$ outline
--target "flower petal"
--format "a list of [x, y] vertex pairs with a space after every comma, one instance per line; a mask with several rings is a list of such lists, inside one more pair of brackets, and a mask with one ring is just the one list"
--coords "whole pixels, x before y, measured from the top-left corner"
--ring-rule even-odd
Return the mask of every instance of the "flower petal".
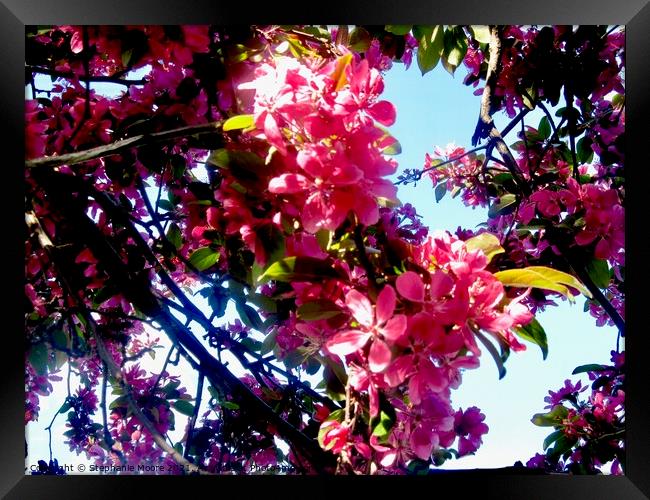
[[327, 342], [326, 347], [329, 352], [336, 355], [343, 356], [356, 352], [366, 344], [371, 335], [370, 333], [358, 330], [349, 330], [337, 334]]
[[420, 276], [416, 273], [412, 271], [407, 271], [399, 276], [396, 281], [397, 291], [405, 298], [414, 302], [424, 302], [424, 285]]
[[386, 339], [395, 344], [402, 344], [406, 339], [407, 319], [405, 315], [397, 315], [389, 320], [384, 327], [380, 330]]
[[442, 271], [437, 271], [431, 274], [431, 281], [430, 290], [432, 299], [440, 297], [447, 295], [452, 291], [454, 284], [454, 280], [446, 273]]
[[396, 117], [396, 112], [395, 107], [391, 102], [384, 100], [375, 103], [368, 108], [368, 113], [376, 120], [383, 125], [388, 126], [393, 125], [395, 121]]
[[277, 177], [273, 178], [269, 181], [268, 189], [271, 193], [280, 194], [290, 194], [304, 191], [309, 187], [309, 181], [305, 176], [298, 174], [283, 174]]
[[356, 290], [351, 290], [346, 297], [346, 304], [351, 311], [355, 319], [363, 326], [370, 327], [374, 324], [374, 314], [371, 303], [368, 298]]
[[396, 293], [392, 286], [388, 285], [382, 289], [377, 298], [376, 307], [376, 312], [377, 324], [382, 324], [392, 317], [396, 304]]
[[432, 451], [438, 443], [438, 435], [431, 429], [426, 428], [421, 425], [419, 425], [412, 433], [410, 437], [410, 445], [412, 450], [419, 459], [426, 460], [430, 459]]
[[413, 362], [413, 355], [407, 355], [405, 356], [400, 356], [388, 367], [384, 373], [384, 381], [391, 387], [396, 387], [404, 382], [405, 379], [414, 371]]
[[370, 348], [368, 359], [370, 370], [376, 373], [385, 370], [389, 365], [391, 361], [392, 355], [391, 351], [387, 344], [383, 341], [381, 339], [375, 338]]

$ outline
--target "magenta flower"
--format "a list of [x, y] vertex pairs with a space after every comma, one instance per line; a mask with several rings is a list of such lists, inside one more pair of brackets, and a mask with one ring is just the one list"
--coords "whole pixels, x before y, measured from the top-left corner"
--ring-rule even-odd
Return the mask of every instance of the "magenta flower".
[[489, 429], [487, 425], [483, 422], [486, 416], [476, 407], [470, 407], [464, 413], [461, 408], [455, 415], [454, 420], [454, 430], [459, 437], [459, 455], [462, 456], [475, 453], [482, 443], [481, 436], [487, 433]]
[[544, 397], [544, 401], [548, 403], [544, 408], [547, 409], [551, 409], [553, 406], [564, 403], [566, 397], [575, 394], [585, 391], [588, 387], [582, 387], [581, 381], [578, 381], [575, 385], [568, 379], [566, 379], [563, 386], [556, 392], [548, 391], [549, 396]]
[[335, 335], [326, 345], [328, 352], [342, 357], [362, 349], [371, 338], [372, 342], [368, 356], [369, 367], [373, 373], [381, 372], [387, 368], [390, 363], [392, 356], [389, 344], [396, 344], [403, 340], [407, 324], [406, 316], [402, 315], [393, 316], [396, 304], [396, 295], [392, 286], [386, 285], [377, 297], [377, 301], [374, 311], [369, 299], [356, 290], [351, 290], [346, 297], [346, 304], [351, 311], [355, 320], [359, 323], [361, 329], [346, 330]]
[[325, 421], [321, 426], [321, 430], [326, 429], [323, 436], [323, 441], [324, 449], [330, 451], [335, 454], [338, 454], [342, 452], [346, 446], [350, 430], [349, 426], [333, 420]]

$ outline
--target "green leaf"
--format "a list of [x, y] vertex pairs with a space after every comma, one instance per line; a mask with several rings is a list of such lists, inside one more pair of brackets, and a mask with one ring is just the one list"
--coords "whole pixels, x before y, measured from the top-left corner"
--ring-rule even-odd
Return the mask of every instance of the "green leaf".
[[297, 315], [298, 319], [309, 321], [327, 319], [340, 315], [342, 312], [340, 308], [332, 301], [325, 299], [320, 299], [303, 304], [297, 308]]
[[329, 247], [333, 233], [332, 231], [325, 229], [321, 229], [317, 231], [315, 236], [320, 247], [323, 251], [328, 251]]
[[254, 116], [251, 114], [244, 114], [231, 117], [226, 120], [223, 125], [223, 131], [225, 132], [233, 130], [237, 130], [249, 128], [254, 127]]
[[522, 93], [521, 97], [524, 104], [527, 108], [531, 110], [535, 108], [538, 95], [537, 94], [537, 88], [534, 86]]
[[577, 141], [576, 147], [576, 151], [577, 159], [580, 164], [584, 164], [591, 163], [594, 156], [594, 152], [591, 146], [592, 144], [592, 139], [586, 136]]
[[331, 40], [331, 36], [330, 32], [326, 29], [320, 26], [305, 26], [300, 29], [300, 31], [311, 34], [320, 39], [327, 41]]
[[586, 265], [586, 270], [589, 276], [596, 286], [603, 289], [608, 287], [611, 279], [609, 266], [606, 260], [598, 259], [593, 259]]
[[260, 354], [264, 355], [268, 353], [272, 352], [276, 344], [277, 332], [277, 328], [273, 328], [271, 332], [266, 335], [262, 343], [260, 350]]
[[206, 246], [207, 247], [202, 247], [196, 250], [191, 254], [189, 258], [189, 262], [196, 267], [199, 271], [203, 271], [211, 267], [218, 262], [220, 254], [210, 247]]
[[350, 48], [356, 52], [364, 52], [370, 47], [371, 41], [371, 37], [367, 30], [361, 27], [357, 27], [350, 32], [349, 40], [349, 44]]
[[382, 410], [379, 416], [373, 419], [374, 423], [372, 430], [372, 435], [375, 436], [381, 440], [388, 438], [391, 430], [395, 423], [395, 416], [389, 414]]
[[259, 331], [263, 331], [263, 323], [259, 315], [255, 309], [249, 305], [244, 302], [238, 301], [236, 303], [236, 309], [243, 323], [247, 326], [254, 329]]
[[166, 200], [162, 199], [164, 200], [160, 200], [158, 204], [158, 208], [162, 209], [169, 212], [175, 210], [175, 206], [170, 201]]
[[175, 397], [179, 397], [176, 395], [180, 394], [176, 389], [179, 387], [181, 382], [178, 380], [173, 380], [175, 381], [171, 381], [167, 384], [161, 389], [162, 391], [165, 395], [167, 399], [174, 399], [173, 395], [176, 393]]
[[489, 263], [495, 255], [506, 252], [501, 246], [499, 240], [493, 233], [485, 232], [467, 240], [465, 244], [468, 250], [481, 250], [486, 256]]
[[308, 375], [314, 375], [321, 369], [321, 365], [319, 361], [312, 357], [308, 359], [307, 358], [305, 370]]
[[386, 25], [385, 28], [386, 31], [400, 36], [408, 34], [411, 31], [412, 25]]
[[51, 340], [53, 348], [60, 350], [65, 350], [68, 346], [68, 337], [66, 333], [62, 329], [58, 329], [52, 332]]
[[216, 389], [211, 385], [208, 386], [208, 391], [212, 399], [220, 400], [221, 396], [218, 390]]
[[509, 193], [500, 197], [499, 202], [496, 204], [491, 206], [488, 211], [488, 215], [491, 219], [501, 215], [506, 215], [515, 211], [516, 205], [516, 195]]
[[434, 26], [415, 26], [413, 30], [415, 38], [418, 40], [418, 47], [416, 57], [419, 69], [423, 75], [434, 69], [440, 59], [444, 45], [443, 32], [443, 26], [438, 25]]
[[122, 407], [126, 408], [128, 405], [128, 397], [125, 395], [121, 395], [123, 396], [120, 396], [110, 403], [109, 408], [110, 409], [122, 408]]
[[571, 450], [577, 441], [577, 438], [569, 438], [565, 435], [563, 435], [558, 437], [553, 448], [547, 452], [551, 461], [555, 461], [562, 455]]
[[305, 358], [303, 354], [297, 350], [295, 350], [290, 352], [284, 357], [283, 362], [288, 369], [292, 369], [297, 367], [303, 363]]
[[545, 438], [543, 444], [543, 450], [545, 450], [559, 438], [564, 435], [564, 431], [562, 430], [556, 430]]
[[180, 228], [176, 223], [172, 222], [169, 227], [167, 231], [166, 236], [169, 241], [177, 250], [181, 248], [183, 244], [182, 234]]
[[261, 243], [267, 258], [267, 264], [271, 264], [283, 258], [286, 252], [285, 238], [283, 232], [274, 224], [270, 223], [268, 224], [263, 224], [256, 229], [256, 234]]
[[173, 406], [178, 412], [187, 416], [192, 416], [194, 411], [194, 405], [185, 400], [179, 400], [174, 401]]
[[446, 183], [442, 182], [437, 185], [435, 189], [435, 195], [436, 203], [439, 203], [445, 195], [447, 191], [446, 187]]
[[468, 47], [467, 42], [466, 36], [463, 30], [459, 28], [455, 28], [452, 30], [453, 36], [453, 45], [447, 56], [447, 62], [455, 67], [459, 66], [462, 62], [467, 52]]
[[333, 278], [340, 277], [338, 272], [332, 266], [328, 261], [306, 256], [291, 256], [276, 262], [270, 266], [258, 280], [260, 282], [271, 280], [286, 282], [295, 281], [306, 281], [319, 280], [330, 277]]
[[211, 153], [206, 162], [220, 168], [230, 170], [231, 174], [240, 182], [245, 184], [250, 182], [257, 183], [261, 172], [266, 172], [266, 167], [263, 158], [254, 153], [246, 151], [232, 151], [225, 149], [217, 149]]
[[547, 116], [543, 116], [540, 121], [538, 127], [538, 133], [541, 139], [548, 139], [551, 135], [552, 131], [551, 126], [549, 120]]
[[49, 355], [46, 343], [41, 342], [32, 346], [29, 352], [28, 357], [29, 362], [34, 369], [38, 375], [43, 376], [47, 374], [47, 364]]
[[134, 51], [133, 47], [128, 49], [122, 52], [121, 57], [122, 66], [125, 68], [129, 67], [131, 60], [133, 56]]
[[581, 365], [577, 367], [573, 370], [572, 375], [575, 375], [581, 373], [592, 372], [596, 372], [610, 370], [613, 368], [609, 366], [598, 364], [584, 364], [586, 365]]
[[59, 411], [60, 414], [63, 414], [69, 411], [72, 407], [70, 400], [67, 398], [66, 400], [60, 408]]
[[531, 322], [524, 326], [514, 328], [515, 333], [520, 337], [539, 346], [542, 352], [543, 358], [545, 360], [548, 354], [548, 346], [546, 332], [536, 318], [533, 318]]
[[509, 173], [507, 173], [503, 172], [505, 173], [500, 173], [493, 176], [492, 178], [492, 182], [499, 185], [502, 185], [511, 181], [513, 181], [514, 177]]
[[501, 356], [498, 352], [494, 345], [482, 334], [477, 331], [473, 333], [485, 347], [493, 358], [497, 366], [500, 380], [506, 375], [506, 370]]
[[490, 43], [490, 31], [489, 26], [483, 25], [472, 25], [470, 28], [474, 38], [481, 43]]
[[578, 290], [590, 299], [592, 296], [588, 289], [579, 281], [571, 275], [557, 270], [542, 266], [532, 266], [522, 269], [514, 269], [496, 272], [494, 276], [507, 286], [530, 288], [528, 287], [538, 288], [555, 291], [564, 295], [572, 301], [573, 297], [567, 286], [569, 286]]
[[430, 468], [430, 462], [428, 461], [417, 459], [415, 459], [410, 461], [407, 467], [408, 473], [411, 475], [428, 475]]
[[562, 405], [555, 405], [552, 410], [546, 413], [540, 413], [533, 415], [531, 421], [534, 425], [542, 427], [556, 426], [561, 424], [562, 420], [567, 417], [568, 413], [567, 408]]
[[231, 410], [239, 410], [240, 408], [240, 406], [236, 403], [229, 401], [222, 401], [220, 404], [221, 407]]

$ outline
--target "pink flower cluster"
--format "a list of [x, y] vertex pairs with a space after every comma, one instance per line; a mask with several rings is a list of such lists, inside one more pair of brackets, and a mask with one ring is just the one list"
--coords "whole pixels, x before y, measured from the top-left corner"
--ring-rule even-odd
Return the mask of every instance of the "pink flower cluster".
[[[462, 369], [478, 367], [480, 353], [474, 333], [483, 330], [518, 351], [525, 347], [514, 338], [512, 328], [527, 324], [533, 316], [521, 302], [522, 296], [511, 300], [506, 297], [503, 285], [486, 268], [488, 261], [482, 250], [469, 250], [464, 242], [446, 233], [438, 233], [412, 251], [417, 271], [409, 270], [399, 275], [393, 284], [386, 284], [373, 301], [358, 289], [350, 289], [345, 295], [345, 306], [351, 315], [350, 324], [334, 334], [324, 345], [328, 354], [345, 358], [349, 371], [349, 385], [359, 393], [368, 393], [370, 418], [379, 415], [382, 393], [396, 409], [398, 422], [387, 442], [381, 443], [371, 436], [370, 444], [382, 465], [387, 466], [400, 458], [403, 463], [415, 457], [427, 460], [439, 446], [447, 447], [459, 436], [460, 454], [474, 452], [487, 429], [475, 408], [454, 416], [450, 401], [450, 390], [460, 386]], [[332, 449], [349, 451], [344, 442], [348, 437], [353, 444], [352, 431], [345, 426], [327, 423], [327, 435]], [[403, 396], [407, 396], [409, 404], [403, 404]]]
[[[611, 463], [610, 474], [622, 474], [621, 465], [625, 452], [624, 436], [625, 422], [625, 411], [624, 374], [625, 352], [611, 351], [612, 366], [596, 365], [588, 373], [591, 383], [591, 392], [588, 398], [581, 401], [578, 396], [588, 388], [579, 381], [575, 385], [569, 380], [565, 380], [565, 385], [556, 392], [550, 391], [545, 400], [549, 404], [544, 408], [552, 410], [548, 415], [555, 414], [556, 422], [555, 445], [548, 448], [545, 455], [538, 454], [527, 462], [527, 466], [533, 468], [543, 468], [550, 471], [567, 471], [575, 473], [598, 473], [605, 464]], [[564, 439], [562, 445], [558, 444], [559, 435]]]
[[389, 102], [377, 100], [383, 89], [382, 75], [365, 60], [357, 61], [350, 54], [324, 65], [313, 61], [298, 61], [292, 58], [280, 57], [258, 67], [253, 82], [240, 85], [240, 89], [255, 89], [254, 116], [258, 131], [284, 158], [285, 172], [269, 180], [268, 191], [283, 196], [298, 209], [299, 218], [306, 231], [314, 233], [320, 229], [335, 230], [352, 210], [364, 225], [374, 224], [379, 218], [377, 198], [395, 199], [396, 189], [385, 177], [396, 170], [395, 162], [385, 159], [380, 152], [392, 141], [374, 124], [391, 125], [395, 119], [395, 109]]
[[[434, 157], [426, 153], [424, 168], [432, 181], [434, 187], [445, 184], [447, 192], [460, 192], [462, 201], [466, 206], [477, 207], [488, 206], [488, 195], [483, 181], [481, 177], [483, 166], [483, 162], [474, 154], [467, 154], [464, 148], [449, 143], [444, 150], [438, 147], [434, 148]], [[438, 168], [436, 164], [459, 158]]]
[[554, 221], [564, 213], [571, 214], [579, 212], [584, 218], [584, 225], [576, 232], [575, 239], [576, 245], [585, 246], [595, 243], [594, 256], [599, 259], [609, 260], [615, 263], [624, 264], [625, 226], [625, 210], [621, 203], [617, 190], [603, 184], [588, 184], [580, 185], [573, 177], [566, 180], [567, 188], [555, 191], [548, 189], [544, 189], [537, 191], [530, 196], [529, 203], [524, 204], [519, 211], [518, 218], [527, 225], [536, 213]]

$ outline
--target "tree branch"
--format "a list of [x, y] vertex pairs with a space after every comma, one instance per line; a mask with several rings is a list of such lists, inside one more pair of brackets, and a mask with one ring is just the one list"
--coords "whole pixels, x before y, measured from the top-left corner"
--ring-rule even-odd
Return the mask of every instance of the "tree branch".
[[221, 129], [222, 122], [219, 121], [203, 124], [186, 126], [171, 130], [144, 134], [124, 139], [105, 145], [82, 151], [55, 156], [45, 157], [25, 161], [25, 167], [29, 169], [41, 167], [55, 167], [65, 165], [72, 165], [112, 155], [118, 154], [129, 149], [146, 145], [194, 135], [213, 132]]
[[[127, 86], [134, 85], [144, 85], [148, 81], [143, 79], [124, 79], [112, 76], [95, 76], [89, 75], [86, 80], [90, 82], [105, 83], [110, 83]], [[38, 73], [39, 74], [49, 75], [57, 78], [72, 79], [80, 79], [81, 76], [71, 72], [58, 71], [54, 69], [44, 67], [29, 65], [25, 66], [26, 71], [30, 74]]]
[[[489, 138], [489, 143], [485, 158], [490, 158], [491, 149], [496, 148], [504, 161], [506, 167], [513, 176], [522, 193], [527, 196], [531, 194], [531, 188], [522, 176], [517, 163], [499, 131], [495, 126], [492, 115], [492, 97], [498, 76], [498, 68], [501, 51], [501, 43], [498, 26], [490, 26], [489, 59], [485, 85], [482, 96], [479, 120], [472, 138], [472, 145], [476, 145], [482, 138]], [[512, 127], [517, 123], [513, 120]]]
[[[84, 211], [83, 205], [76, 203], [70, 192], [84, 189], [80, 186], [76, 189], [69, 184], [73, 181], [70, 177], [48, 171], [47, 176], [39, 181], [47, 191], [52, 207], [57, 209], [71, 223], [71, 227], [80, 243], [88, 247], [91, 251], [105, 266], [105, 270], [123, 295], [141, 311], [159, 324], [173, 342], [180, 345], [197, 360], [199, 370], [205, 375], [213, 386], [232, 396], [234, 401], [247, 410], [247, 416], [259, 427], [266, 428], [270, 422], [276, 428], [281, 438], [294, 444], [303, 455], [320, 473], [328, 470], [333, 459], [333, 455], [322, 450], [316, 441], [308, 437], [286, 421], [222, 364], [210, 354], [199, 340], [162, 304], [152, 291], [150, 281], [134, 279], [119, 255], [106, 239], [106, 237]], [[190, 309], [200, 316], [201, 314], [189, 300]], [[132, 225], [128, 224], [137, 235], [141, 238]]]

